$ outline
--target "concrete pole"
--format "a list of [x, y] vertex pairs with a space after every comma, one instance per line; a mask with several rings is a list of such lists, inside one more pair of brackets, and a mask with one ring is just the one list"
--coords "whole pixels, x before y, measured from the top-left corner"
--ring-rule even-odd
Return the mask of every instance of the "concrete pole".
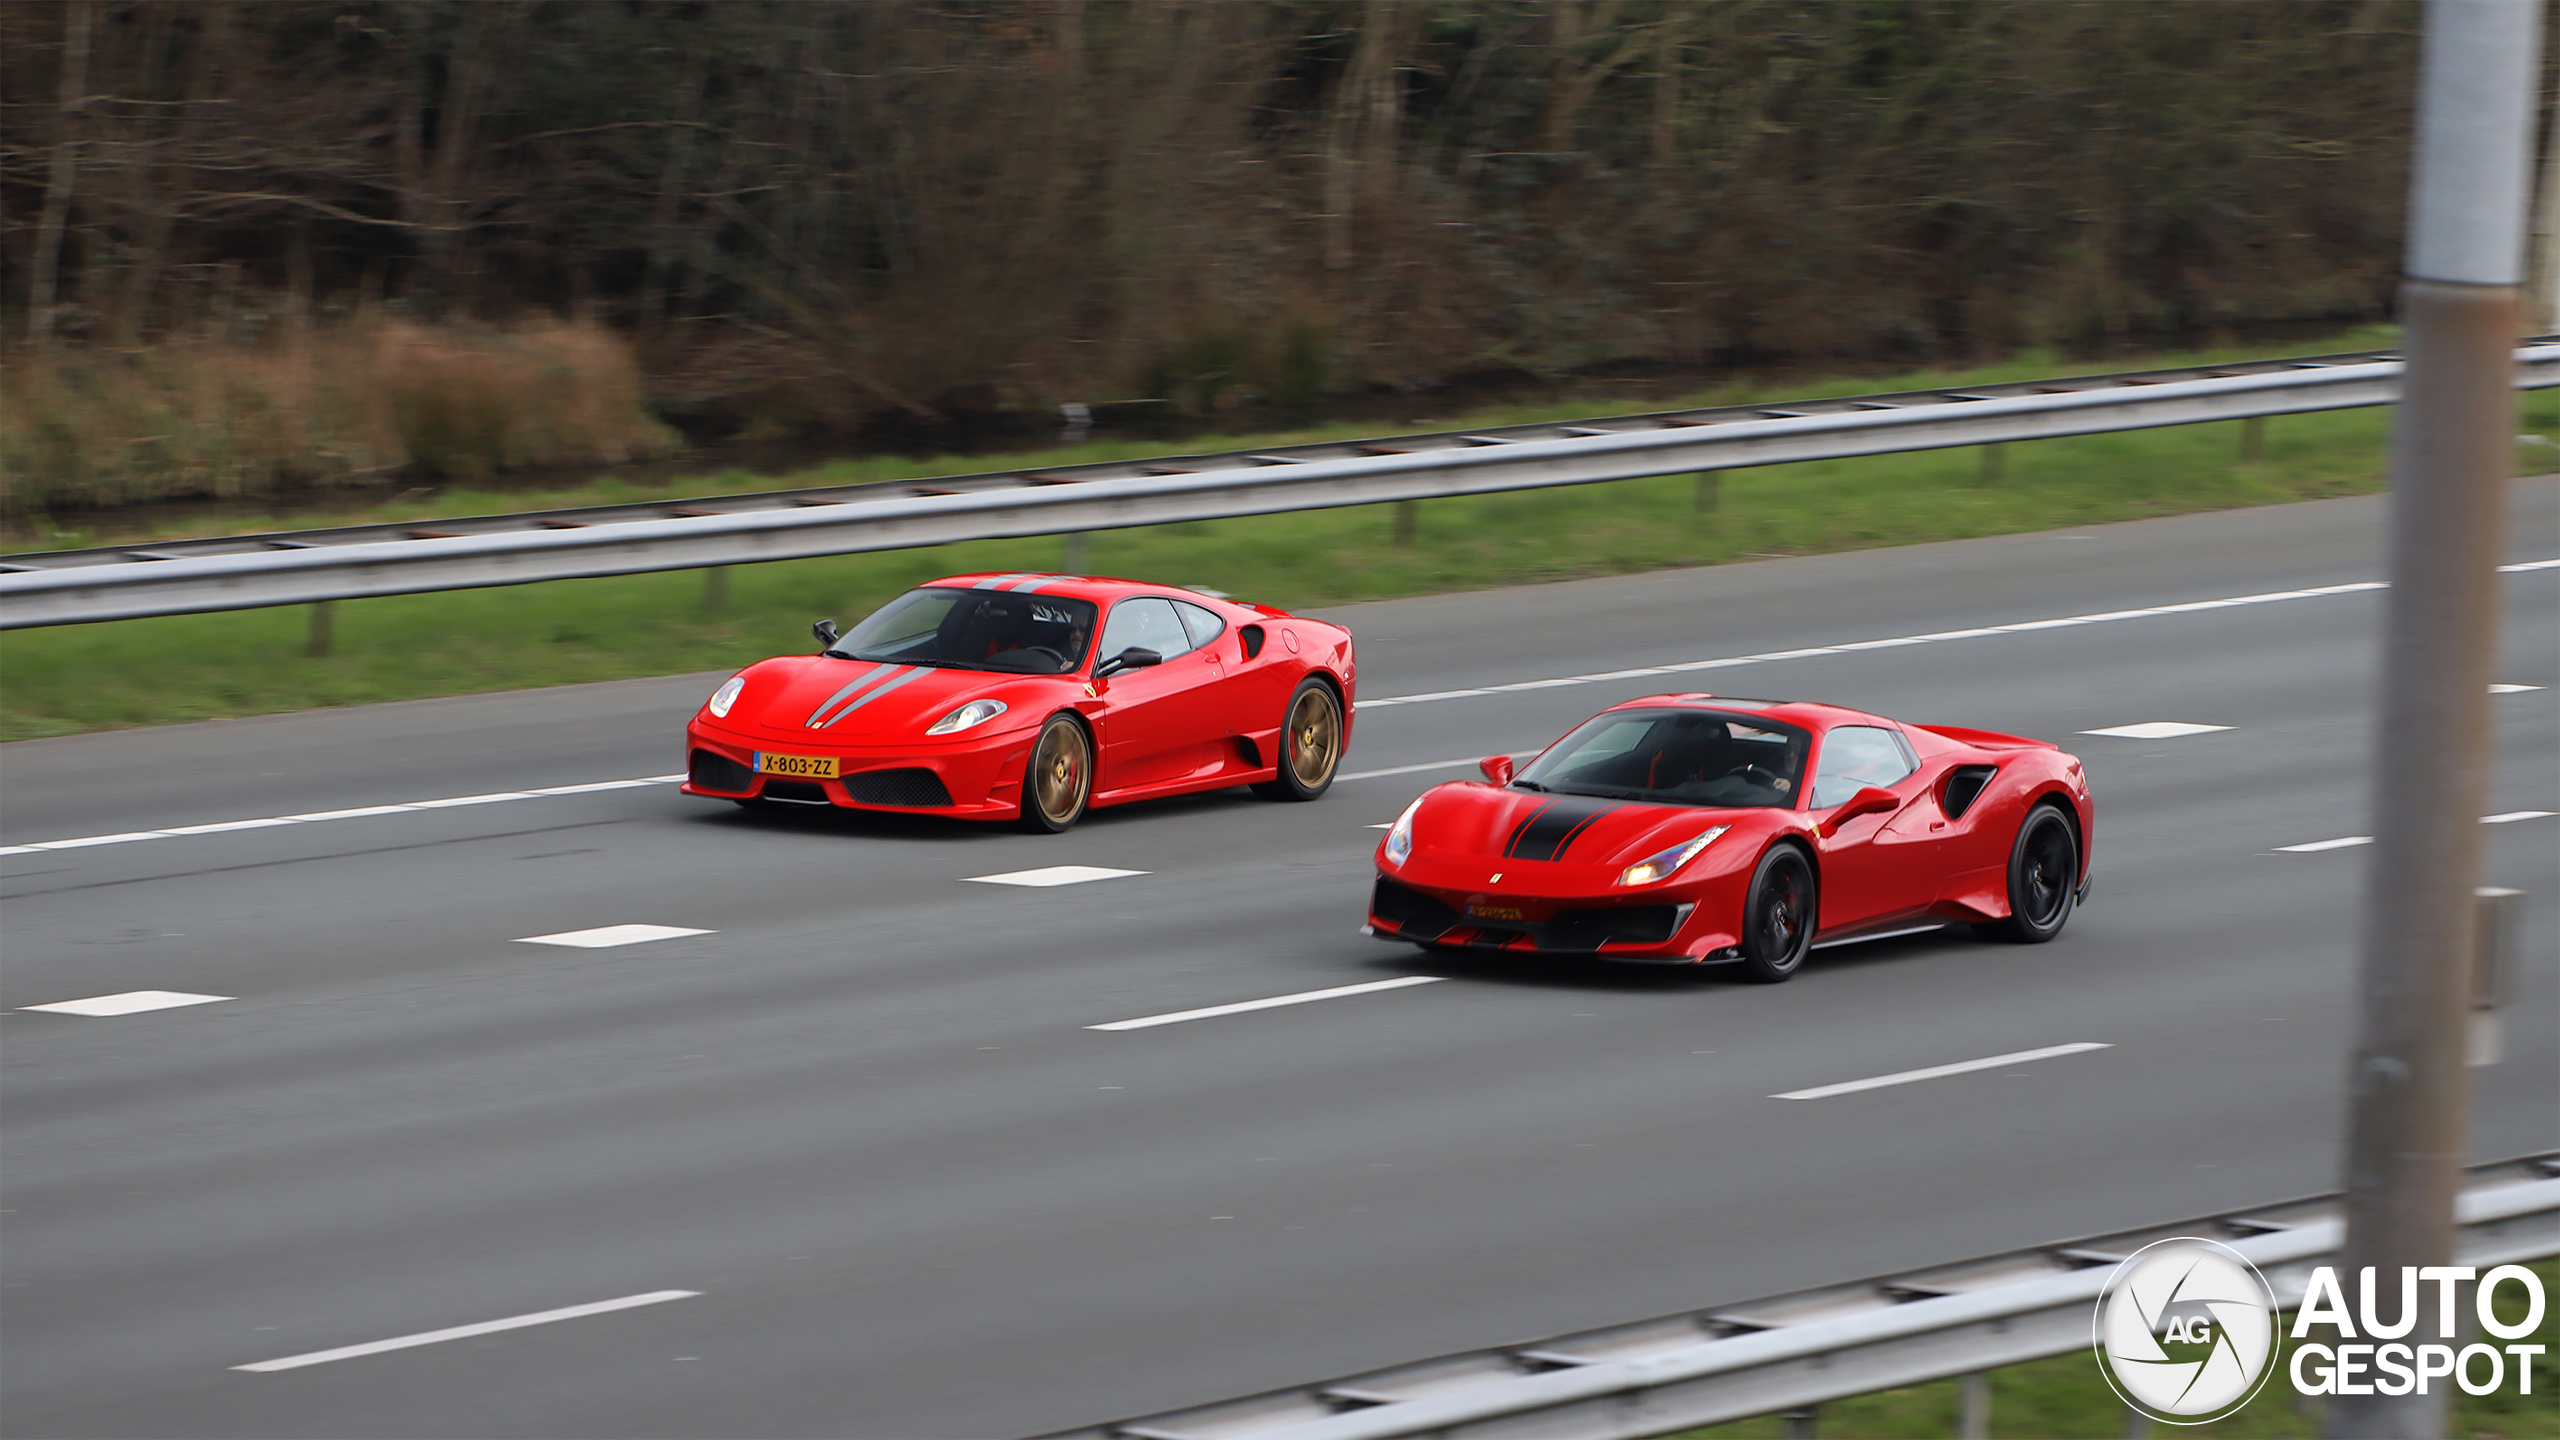
[[[2422, 60], [2409, 237], [2400, 300], [2407, 370], [2395, 420], [2391, 544], [2369, 861], [2360, 981], [2360, 1025], [2350, 1067], [2343, 1275], [2352, 1292], [2360, 1267], [2376, 1267], [2379, 1293], [2395, 1294], [2401, 1266], [2449, 1265], [2453, 1256], [2453, 1203], [2465, 1150], [2469, 1073], [2465, 1058], [2483, 808], [2492, 758], [2487, 693], [2496, 652], [2497, 581], [2515, 424], [2512, 349], [2518, 329], [2540, 0], [2429, 0]], [[2448, 1386], [2424, 1394], [2332, 1397], [2323, 1432], [2337, 1440], [2429, 1440], [2444, 1433]]]

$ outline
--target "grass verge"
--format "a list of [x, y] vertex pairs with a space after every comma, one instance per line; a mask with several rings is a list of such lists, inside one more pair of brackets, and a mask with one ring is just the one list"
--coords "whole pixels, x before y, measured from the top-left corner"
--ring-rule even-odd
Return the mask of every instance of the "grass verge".
[[[2095, 1354], [2085, 1351], [1990, 1372], [1990, 1436], [2052, 1440], [2115, 1440], [2129, 1434], [2127, 1409], [2101, 1375]], [[2458, 1394], [2446, 1435], [2461, 1440], [2554, 1440], [2560, 1432], [2560, 1303], [2548, 1308], [2541, 1328], [2523, 1343], [2538, 1341], [2549, 1347], [2535, 1364], [2532, 1395], [2517, 1395], [2512, 1368], [2500, 1394], [2478, 1397]], [[1832, 1402], [1819, 1409], [1814, 1432], [1824, 1440], [1937, 1440], [1958, 1435], [1959, 1382], [1951, 1380]], [[2216, 1440], [2292, 1440], [2320, 1435], [2322, 1401], [2297, 1395], [2285, 1377], [2292, 1346], [2281, 1338], [2277, 1367], [2255, 1399], [2223, 1421], [2192, 1427], [2157, 1426], [2150, 1434], [2212, 1437]], [[1765, 1416], [1687, 1432], [1679, 1440], [1774, 1440], [1788, 1432], [1783, 1418]], [[2560, 1259], [2530, 1266], [2543, 1278], [2546, 1293], [2560, 1299]], [[2500, 1309], [2510, 1323], [2523, 1319], [2523, 1301], [2515, 1286], [2500, 1291]]]
[[[1877, 547], [2367, 492], [2379, 487], [2390, 420], [2370, 410], [2270, 419], [2261, 458], [2241, 460], [2239, 422], [2008, 445], [2000, 481], [1986, 485], [1979, 449], [1918, 452], [1726, 472], [1710, 511], [1687, 475], [1420, 503], [1414, 543], [1397, 544], [1391, 507], [1374, 506], [1095, 533], [1082, 569], [1212, 587], [1241, 597], [1294, 607], [1804, 553]], [[109, 623], [0, 634], [0, 740], [735, 666], [804, 646], [812, 617], [853, 619], [916, 582], [971, 569], [1062, 569], [1067, 541], [1046, 538], [734, 567], [715, 590], [698, 571], [339, 603], [330, 655], [307, 655], [308, 607]], [[2560, 433], [2560, 393], [2527, 395], [2525, 430]], [[791, 483], [845, 483], [894, 464], [877, 461], [827, 467]], [[2012, 368], [1918, 383], [1981, 383]], [[1873, 380], [1831, 387], [1848, 393], [1879, 388]], [[931, 461], [902, 461], [908, 474], [930, 473]], [[742, 476], [738, 488], [768, 488], [776, 481]], [[1089, 460], [1109, 453], [1098, 445], [1067, 453]], [[1489, 425], [1518, 415], [1465, 417]], [[516, 494], [517, 506], [551, 501]]]

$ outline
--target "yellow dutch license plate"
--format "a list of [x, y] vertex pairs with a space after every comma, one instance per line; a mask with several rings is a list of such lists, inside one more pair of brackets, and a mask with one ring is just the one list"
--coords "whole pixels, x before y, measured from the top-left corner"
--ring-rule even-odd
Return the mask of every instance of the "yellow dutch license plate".
[[762, 774], [808, 779], [839, 779], [839, 756], [810, 756], [757, 752], [755, 769]]
[[1493, 920], [1518, 921], [1523, 920], [1523, 912], [1519, 909], [1502, 907], [1470, 905], [1466, 912], [1470, 918]]

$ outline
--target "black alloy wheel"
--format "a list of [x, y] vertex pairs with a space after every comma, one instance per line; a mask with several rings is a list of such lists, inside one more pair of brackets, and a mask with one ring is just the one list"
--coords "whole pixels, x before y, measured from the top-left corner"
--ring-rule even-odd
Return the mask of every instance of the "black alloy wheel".
[[1278, 740], [1280, 751], [1275, 779], [1252, 786], [1256, 794], [1275, 800], [1310, 801], [1322, 796], [1334, 780], [1343, 750], [1341, 705], [1328, 684], [1312, 675], [1300, 682], [1289, 702]]
[[1022, 785], [1019, 827], [1032, 833], [1060, 833], [1072, 827], [1085, 812], [1092, 792], [1093, 747], [1082, 725], [1065, 714], [1055, 715], [1044, 725], [1030, 755]]
[[1759, 983], [1782, 983], [1799, 969], [1811, 947], [1818, 913], [1816, 882], [1805, 854], [1793, 845], [1779, 845], [1762, 858], [1752, 878], [1745, 904], [1740, 969], [1744, 977]]
[[2075, 910], [2079, 865], [2078, 843], [2070, 822], [2058, 807], [2044, 803], [2032, 809], [2018, 831], [2009, 864], [2007, 889], [2012, 914], [2005, 920], [1977, 927], [1979, 933], [2017, 943], [2035, 944], [2053, 940]]

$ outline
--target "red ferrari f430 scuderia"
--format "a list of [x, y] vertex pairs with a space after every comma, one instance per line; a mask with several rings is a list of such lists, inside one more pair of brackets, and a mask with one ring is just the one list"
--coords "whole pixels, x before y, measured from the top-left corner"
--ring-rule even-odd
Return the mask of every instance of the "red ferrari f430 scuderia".
[[822, 652], [760, 661], [721, 685], [689, 724], [686, 793], [750, 804], [798, 803], [1018, 821], [1031, 831], [1064, 831], [1090, 807], [1246, 784], [1274, 799], [1313, 800], [1331, 785], [1349, 737], [1357, 676], [1351, 634], [1338, 626], [1178, 587], [1054, 574], [957, 575], [906, 592], [840, 636], [828, 620], [815, 625]]
[[1377, 849], [1370, 933], [1440, 947], [1682, 963], [1737, 963], [1750, 978], [1775, 983], [1795, 973], [1814, 944], [1950, 922], [2031, 944], [2054, 938], [2086, 895], [2093, 807], [2080, 760], [2043, 741], [1957, 727], [1908, 725], [1839, 706], [1665, 694], [1630, 701], [1594, 716], [1515, 771], [1509, 756], [1483, 761], [1484, 780], [1438, 785], [1406, 808]]

